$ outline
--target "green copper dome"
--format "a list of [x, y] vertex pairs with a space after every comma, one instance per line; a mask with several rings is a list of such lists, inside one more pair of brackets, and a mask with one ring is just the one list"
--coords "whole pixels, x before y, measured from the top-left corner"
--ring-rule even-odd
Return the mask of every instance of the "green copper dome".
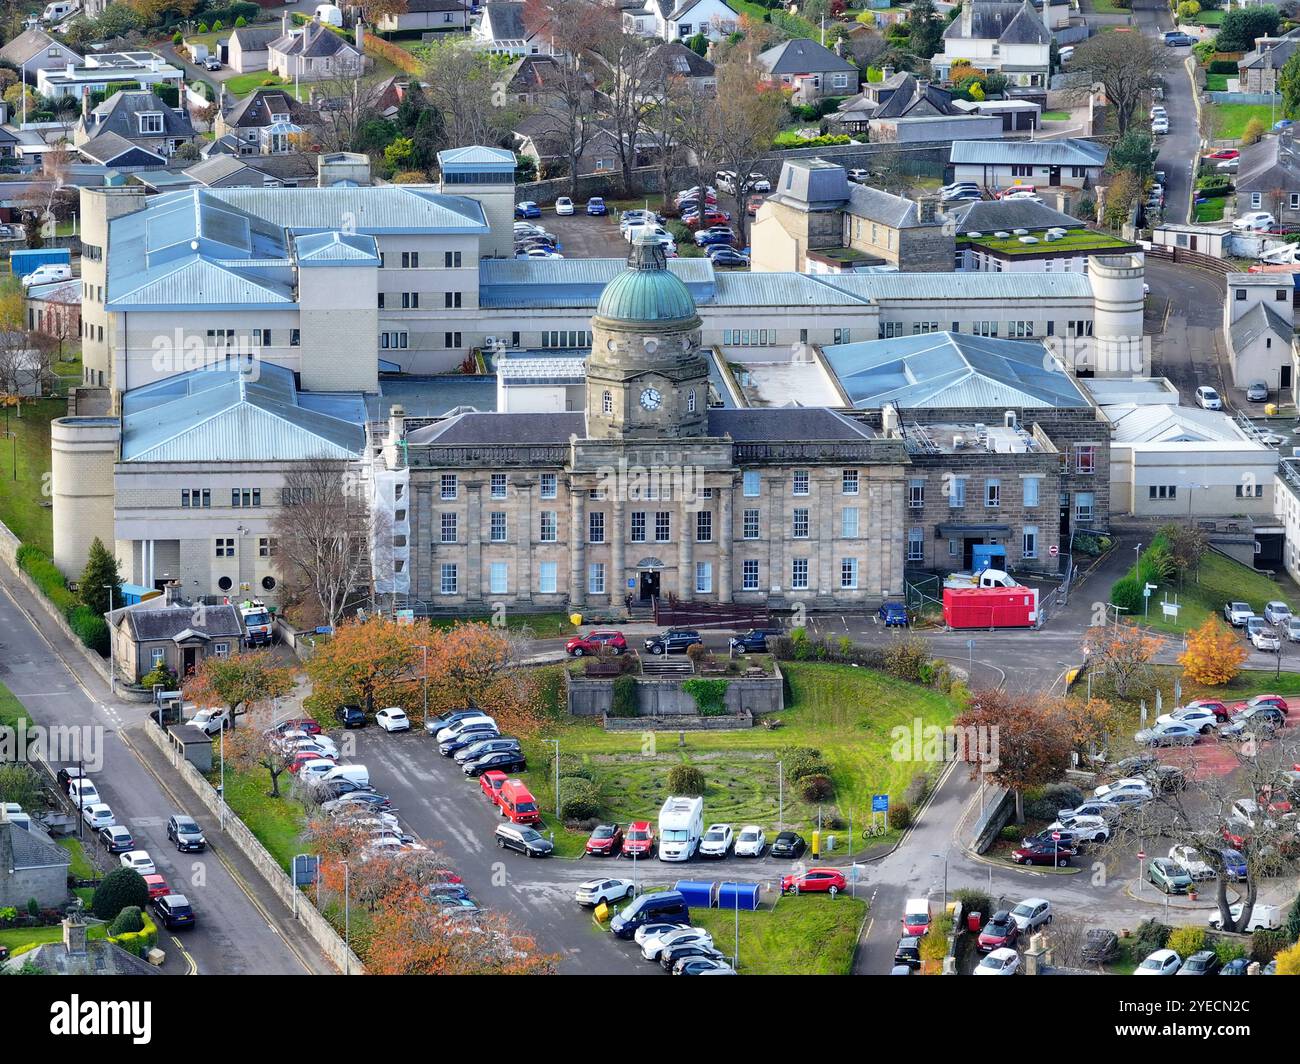
[[613, 322], [642, 323], [675, 323], [693, 320], [698, 316], [695, 302], [685, 284], [667, 269], [665, 253], [660, 245], [648, 236], [640, 236], [633, 245], [628, 268], [603, 289], [596, 311], [596, 317]]

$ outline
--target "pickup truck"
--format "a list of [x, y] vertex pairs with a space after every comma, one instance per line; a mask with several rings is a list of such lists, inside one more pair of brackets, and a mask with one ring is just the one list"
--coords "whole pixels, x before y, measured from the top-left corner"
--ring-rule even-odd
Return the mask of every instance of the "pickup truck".
[[1010, 574], [1002, 570], [988, 568], [977, 574], [965, 573], [958, 573], [952, 574], [945, 579], [944, 586], [950, 588], [1013, 588], [1021, 586]]

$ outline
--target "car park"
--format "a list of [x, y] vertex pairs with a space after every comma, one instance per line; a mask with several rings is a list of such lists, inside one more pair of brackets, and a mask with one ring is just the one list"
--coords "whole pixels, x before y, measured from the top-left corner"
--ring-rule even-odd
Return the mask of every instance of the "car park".
[[141, 849], [124, 852], [119, 856], [120, 864], [137, 872], [143, 876], [156, 874], [157, 870], [151, 857], [147, 851]]
[[499, 738], [499, 733], [495, 726], [468, 727], [459, 734], [439, 742], [438, 746], [439, 752], [442, 756], [451, 757], [466, 748], [484, 740]]
[[295, 771], [297, 778], [304, 783], [325, 782], [328, 773], [338, 766], [334, 760], [319, 757], [306, 753], [298, 755], [293, 764], [298, 765]]
[[654, 854], [655, 840], [652, 825], [647, 821], [640, 821], [631, 823], [626, 833], [622, 848], [622, 856], [630, 858], [649, 858]]
[[168, 821], [166, 829], [168, 839], [173, 842], [179, 852], [203, 852], [206, 848], [206, 840], [199, 826], [193, 818], [183, 814], [173, 814]]
[[635, 887], [632, 881], [621, 879], [598, 879], [584, 882], [575, 890], [575, 900], [580, 906], [593, 907], [602, 904], [606, 904], [631, 898], [635, 895]]
[[622, 848], [623, 842], [623, 829], [617, 824], [604, 824], [595, 826], [585, 846], [584, 851], [587, 855], [611, 857], [618, 856]]
[[920, 937], [925, 935], [930, 928], [932, 920], [932, 913], [929, 898], [912, 898], [905, 902], [902, 920], [903, 935]]
[[659, 961], [664, 951], [677, 946], [694, 945], [712, 948], [714, 944], [712, 936], [707, 930], [691, 926], [663, 925], [660, 930], [650, 932], [643, 936], [638, 932], [634, 937], [641, 949], [642, 957], [648, 961]]
[[1020, 965], [1020, 957], [1016, 949], [1006, 948], [1000, 948], [994, 950], [980, 960], [972, 973], [977, 976], [994, 975], [1017, 975]]
[[1040, 926], [1050, 923], [1054, 917], [1050, 901], [1040, 898], [1030, 898], [1024, 900], [1011, 910], [1011, 915], [1022, 933], [1035, 930]]
[[1153, 747], [1191, 745], [1197, 741], [1201, 733], [1198, 727], [1178, 721], [1172, 721], [1164, 724], [1158, 723], [1149, 728], [1141, 730], [1134, 735], [1134, 741], [1140, 745]]
[[481, 711], [466, 709], [453, 711], [426, 720], [424, 726], [426, 733], [436, 736], [439, 732], [460, 720], [482, 715]]
[[441, 744], [467, 733], [479, 732], [496, 730], [496, 723], [494, 719], [480, 712], [475, 714], [463, 717], [443, 728], [435, 736], [436, 741]]
[[1158, 976], [1175, 975], [1181, 966], [1181, 957], [1175, 951], [1168, 949], [1162, 949], [1153, 952], [1143, 960], [1133, 974], [1145, 976]]
[[[520, 746], [519, 739], [498, 736], [496, 737], [477, 740], [458, 750], [452, 755], [453, 761], [462, 766], [479, 759], [489, 754], [505, 752], [520, 752]], [[499, 770], [504, 772], [513, 770]]]
[[734, 842], [734, 832], [729, 824], [714, 824], [709, 826], [701, 838], [698, 852], [701, 857], [726, 857], [730, 851]]
[[665, 631], [659, 635], [646, 639], [644, 643], [645, 649], [653, 655], [658, 655], [678, 653], [686, 653], [691, 646], [704, 643], [699, 632], [693, 629], [673, 628]]
[[1195, 392], [1195, 401], [1198, 406], [1208, 410], [1221, 410], [1223, 405], [1220, 397], [1215, 388], [1208, 386], [1198, 386]]
[[81, 815], [84, 823], [94, 831], [115, 824], [115, 818], [111, 808], [106, 803], [98, 802], [83, 807]]
[[1155, 858], [1148, 863], [1147, 879], [1166, 894], [1186, 893], [1192, 884], [1192, 877], [1169, 858]]
[[1008, 910], [999, 910], [992, 915], [981, 930], [977, 940], [977, 945], [980, 951], [985, 952], [1001, 948], [1014, 946], [1019, 937], [1019, 928]]
[[356, 793], [373, 793], [373, 788], [368, 785], [361, 785], [347, 779], [335, 779], [327, 781], [319, 779], [311, 781], [315, 799], [323, 803]]
[[463, 773], [470, 778], [476, 778], [488, 771], [495, 771], [508, 774], [527, 770], [526, 756], [519, 749], [511, 750], [507, 749], [488, 753], [463, 765]]
[[1199, 729], [1202, 734], [1210, 734], [1218, 724], [1218, 718], [1212, 709], [1204, 707], [1181, 707], [1168, 714], [1157, 717], [1155, 724], [1162, 725], [1177, 722]]
[[360, 728], [366, 726], [366, 717], [364, 709], [358, 705], [349, 704], [338, 707], [335, 712], [336, 720], [345, 728]]
[[642, 925], [652, 923], [689, 923], [689, 910], [684, 896], [679, 891], [669, 890], [640, 895], [631, 903], [614, 916], [610, 923], [610, 930], [617, 938], [630, 939]]
[[847, 890], [847, 882], [842, 872], [833, 868], [811, 868], [803, 872], [783, 876], [781, 882], [781, 894], [792, 893], [798, 894], [809, 893], [839, 893]]
[[[327, 757], [318, 751], [312, 750], [297, 750], [288, 764], [288, 770], [299, 779], [308, 779], [303, 774], [302, 770], [309, 764], [325, 763], [336, 764], [337, 760], [332, 757]], [[312, 769], [313, 778], [323, 778], [325, 768], [321, 767]]]
[[595, 630], [584, 636], [575, 636], [566, 643], [566, 653], [575, 657], [598, 654], [607, 649], [614, 654], [622, 654], [627, 650], [628, 644], [622, 632], [614, 630]]
[[1286, 699], [1279, 695], [1266, 693], [1254, 696], [1248, 700], [1238, 701], [1230, 707], [1231, 714], [1234, 716], [1248, 710], [1254, 710], [1264, 707], [1270, 707], [1275, 709], [1280, 717], [1285, 718], [1289, 711], [1289, 704]]
[[1245, 709], [1235, 714], [1230, 722], [1219, 727], [1218, 738], [1222, 740], [1236, 740], [1243, 741], [1250, 738], [1270, 738], [1286, 721], [1278, 707], [1267, 705], [1262, 705]]
[[761, 857], [766, 849], [766, 835], [762, 828], [756, 825], [748, 825], [743, 827], [737, 837], [734, 849], [734, 856]]
[[375, 722], [388, 733], [409, 731], [411, 726], [409, 717], [401, 707], [387, 707], [376, 712]]
[[120, 854], [136, 849], [135, 842], [129, 829], [123, 825], [111, 825], [100, 829], [98, 833], [99, 842], [109, 854]]
[[771, 846], [771, 856], [795, 859], [800, 858], [808, 846], [802, 836], [797, 833], [789, 831], [783, 831], [777, 835]]
[[768, 652], [768, 640], [778, 638], [783, 634], [780, 629], [770, 628], [751, 628], [742, 634], [731, 639], [729, 644], [732, 650], [739, 654], [750, 652]]
[[558, 216], [572, 216], [575, 212], [575, 207], [571, 198], [566, 196], [557, 197], [555, 204], [555, 211]]
[[269, 730], [283, 736], [296, 731], [309, 735], [319, 735], [323, 730], [319, 723], [313, 718], [291, 718], [277, 723]]
[[186, 896], [179, 894], [167, 894], [152, 900], [152, 907], [160, 922], [169, 930], [195, 926], [195, 916], [191, 905]]

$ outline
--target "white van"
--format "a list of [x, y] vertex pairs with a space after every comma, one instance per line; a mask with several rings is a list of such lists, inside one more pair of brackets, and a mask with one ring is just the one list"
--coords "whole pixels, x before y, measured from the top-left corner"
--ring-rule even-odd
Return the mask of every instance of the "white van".
[[669, 797], [662, 806], [659, 821], [659, 833], [658, 856], [661, 861], [686, 861], [691, 859], [697, 850], [703, 834], [703, 797]]
[[348, 765], [335, 765], [321, 777], [326, 782], [338, 779], [345, 779], [363, 788], [371, 786], [368, 771], [365, 765]]
[[314, 12], [315, 17], [320, 23], [342, 29], [343, 19], [341, 8], [333, 4], [323, 3], [317, 5]]
[[42, 20], [47, 23], [52, 23], [60, 21], [77, 9], [81, 5], [71, 0], [56, 0], [56, 2], [47, 4], [41, 16]]
[[[1246, 934], [1258, 930], [1276, 930], [1282, 926], [1280, 906], [1256, 903], [1252, 909], [1248, 925], [1244, 930]], [[1210, 929], [1219, 930], [1222, 924], [1218, 910], [1214, 910], [1207, 918], [1206, 923]], [[1229, 910], [1234, 921], [1240, 918], [1243, 906], [1239, 903], [1231, 906]]]
[[465, 730], [477, 730], [487, 726], [493, 728], [497, 727], [494, 719], [486, 715], [475, 715], [477, 716], [466, 717], [439, 731], [434, 738], [440, 744], [456, 738]]

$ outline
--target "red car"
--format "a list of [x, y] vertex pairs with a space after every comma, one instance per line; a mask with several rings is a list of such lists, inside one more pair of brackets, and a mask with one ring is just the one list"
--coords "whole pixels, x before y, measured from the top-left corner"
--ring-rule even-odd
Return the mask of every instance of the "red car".
[[585, 846], [586, 855], [617, 856], [623, 844], [624, 836], [622, 828], [616, 824], [597, 825]]
[[627, 831], [622, 846], [622, 856], [627, 857], [647, 858], [652, 855], [654, 848], [654, 838], [652, 826], [648, 821], [632, 822]]
[[152, 874], [143, 877], [148, 890], [148, 895], [150, 900], [166, 896], [173, 893], [163, 877], [158, 874]]
[[1224, 148], [1226, 149], [1220, 149], [1206, 156], [1206, 158], [1216, 160], [1230, 160], [1237, 159], [1241, 153], [1236, 149]]
[[322, 728], [316, 720], [311, 718], [298, 718], [282, 722], [278, 727], [282, 734], [291, 731], [300, 730], [313, 735], [322, 733]]
[[1275, 706], [1285, 717], [1288, 713], [1288, 703], [1283, 697], [1273, 694], [1260, 694], [1248, 700], [1235, 703], [1231, 708], [1231, 712], [1235, 715], [1245, 709], [1263, 705]]
[[1216, 720], [1221, 723], [1227, 721], [1232, 713], [1224, 702], [1212, 699], [1198, 699], [1187, 703], [1186, 708], [1196, 708], [1210, 710], [1215, 716]]
[[1064, 866], [1069, 865], [1073, 851], [1068, 848], [1057, 847], [1050, 842], [1044, 843], [1040, 842], [1030, 846], [1025, 846], [1013, 851], [1011, 858], [1016, 864], [1034, 865]]
[[994, 913], [985, 925], [978, 938], [978, 949], [985, 952], [996, 949], [1013, 947], [1019, 936], [1019, 927], [1009, 911], [1003, 910]]
[[489, 770], [479, 777], [480, 786], [483, 793], [495, 805], [499, 804], [499, 793], [502, 786], [509, 777], [504, 772], [497, 770]]
[[566, 643], [566, 652], [572, 656], [579, 657], [585, 654], [598, 655], [606, 646], [616, 654], [623, 654], [627, 648], [627, 642], [622, 632], [609, 630], [590, 631], [586, 636], [575, 636]]
[[759, 208], [767, 198], [763, 195], [751, 195], [747, 201], [746, 211], [749, 216], [755, 217]]
[[309, 751], [299, 751], [290, 763], [288, 771], [296, 775], [303, 766], [309, 762], [319, 760], [336, 760], [325, 755], [319, 752]]
[[730, 220], [730, 213], [710, 207], [702, 216], [697, 212], [689, 212], [683, 216], [683, 222], [690, 229], [706, 228], [715, 225], [726, 225]]
[[829, 892], [833, 889], [839, 893], [847, 889], [847, 882], [842, 872], [832, 868], [811, 868], [802, 873], [782, 876], [781, 889], [783, 894], [792, 892], [797, 893]]

